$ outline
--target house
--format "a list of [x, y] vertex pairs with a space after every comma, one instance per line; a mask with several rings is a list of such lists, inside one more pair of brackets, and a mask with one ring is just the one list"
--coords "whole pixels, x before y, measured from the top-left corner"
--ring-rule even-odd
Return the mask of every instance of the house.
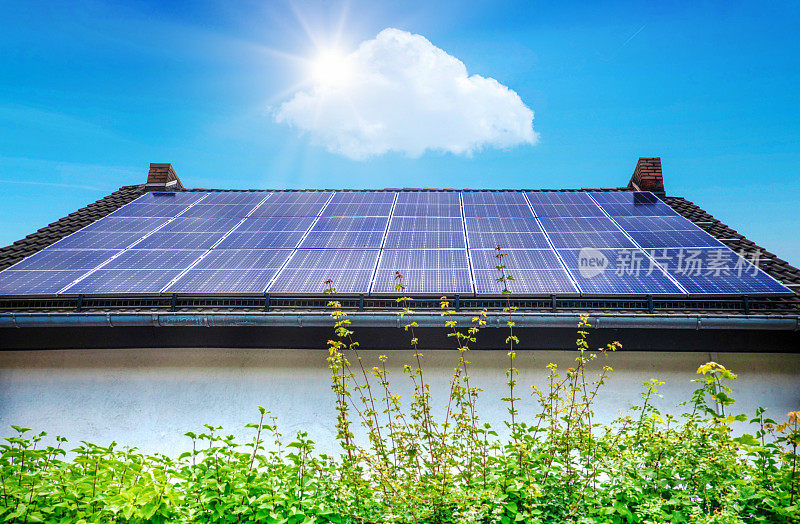
[[[253, 191], [185, 188], [170, 164], [151, 164], [146, 183], [124, 187], [0, 251], [0, 427], [17, 424], [80, 440], [104, 443], [114, 440], [146, 450], [173, 452], [187, 447], [183, 433], [210, 423], [240, 433], [261, 404], [272, 412], [285, 435], [306, 429], [322, 450], [334, 451], [334, 398], [330, 388], [326, 342], [333, 337], [329, 287], [348, 314], [364, 360], [370, 366], [386, 353], [393, 383], [410, 392], [401, 368], [411, 357], [409, 333], [402, 328], [397, 297], [410, 295], [425, 367], [435, 398], [443, 398], [457, 356], [440, 312], [443, 295], [459, 327], [466, 329], [479, 311], [486, 310], [487, 320], [469, 354], [473, 380], [483, 388], [478, 415], [500, 427], [505, 414], [507, 306], [513, 305], [520, 385], [541, 384], [548, 362], [571, 366], [579, 315], [588, 314], [593, 348], [618, 339], [624, 349], [606, 357], [615, 370], [596, 406], [598, 421], [609, 421], [639, 399], [640, 384], [654, 377], [664, 381], [659, 408], [680, 414], [677, 402], [688, 399], [697, 367], [712, 359], [739, 373], [734, 395], [738, 410], [751, 415], [759, 405], [778, 418], [800, 406], [800, 271], [737, 232], [685, 198], [666, 194], [659, 158], [640, 158], [628, 184], [617, 188], [546, 190], [437, 190], [429, 189]], [[525, 395], [520, 416], [533, 416], [535, 402]]]

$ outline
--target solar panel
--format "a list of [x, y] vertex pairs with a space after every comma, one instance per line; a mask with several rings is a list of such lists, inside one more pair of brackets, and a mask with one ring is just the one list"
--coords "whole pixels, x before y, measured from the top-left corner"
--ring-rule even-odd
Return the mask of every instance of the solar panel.
[[423, 270], [442, 269], [469, 269], [469, 264], [465, 250], [449, 249], [430, 249], [426, 250], [382, 250], [378, 269], [399, 270], [419, 269]]
[[285, 271], [300, 269], [334, 269], [339, 268], [351, 270], [353, 269], [370, 270], [374, 268], [378, 257], [378, 250], [348, 250], [326, 249], [298, 249], [293, 256], [287, 265]]
[[383, 235], [383, 231], [347, 231], [343, 232], [339, 231], [312, 231], [306, 237], [300, 245], [301, 248], [314, 248], [353, 249], [380, 248]]
[[[507, 287], [511, 293], [526, 294], [571, 294], [578, 292], [570, 279], [568, 274], [562, 269], [553, 269], [531, 270], [516, 269], [508, 272], [515, 280], [506, 282]], [[501, 294], [504, 288], [502, 283], [496, 282], [499, 275], [497, 270], [482, 270], [476, 269], [474, 272], [476, 289], [478, 293], [489, 294]]]
[[[473, 293], [469, 269], [447, 269], [433, 270], [411, 269], [400, 272], [403, 276], [402, 282], [405, 287], [405, 293], [430, 293], [434, 294], [449, 293]], [[379, 270], [376, 274], [372, 289], [373, 293], [397, 293], [395, 287], [398, 283], [395, 270]]]
[[498, 293], [496, 247], [501, 246], [507, 273], [516, 279], [508, 285], [515, 294], [682, 294], [715, 295], [738, 294], [790, 294], [790, 290], [747, 262], [649, 192], [611, 191], [440, 191], [400, 190], [396, 191], [196, 191], [149, 193], [0, 273], [0, 295], [171, 293], [322, 293], [329, 278], [340, 293], [394, 293], [395, 271], [402, 271], [409, 293]]
[[267, 290], [271, 293], [300, 294], [312, 294], [321, 295], [329, 285], [324, 282], [329, 279], [333, 281], [333, 286], [338, 293], [368, 293], [373, 270], [329, 269], [317, 269], [315, 270], [299, 270], [291, 272], [283, 271]]
[[303, 234], [295, 231], [251, 232], [239, 232], [238, 231], [231, 233], [216, 246], [221, 249], [269, 249], [294, 248]]
[[291, 254], [291, 250], [287, 249], [213, 249], [196, 264], [193, 269], [228, 270], [267, 269], [279, 269]]
[[34, 270], [20, 270], [8, 269], [0, 272], [0, 295], [41, 295], [54, 294], [84, 274], [85, 270], [59, 270], [51, 271], [38, 269]]
[[386, 249], [442, 249], [465, 248], [464, 236], [463, 232], [431, 231], [390, 231], [386, 236], [384, 247]]
[[540, 233], [519, 233], [497, 232], [476, 232], [470, 231], [468, 234], [470, 248], [483, 249], [492, 249], [499, 245], [504, 249], [545, 249], [550, 247], [544, 234]]
[[271, 279], [277, 271], [276, 267], [268, 269], [251, 269], [247, 270], [235, 269], [224, 269], [220, 270], [206, 269], [191, 269], [184, 274], [175, 282], [165, 289], [165, 292], [177, 293], [210, 294], [263, 293]]

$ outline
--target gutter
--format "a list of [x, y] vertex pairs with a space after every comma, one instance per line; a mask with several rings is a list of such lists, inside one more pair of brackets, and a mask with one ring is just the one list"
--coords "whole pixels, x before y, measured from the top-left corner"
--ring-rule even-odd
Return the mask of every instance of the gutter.
[[[172, 313], [166, 312], [134, 313], [0, 313], [0, 328], [62, 328], [125, 327], [332, 327], [334, 322], [329, 312], [306, 311], [302, 312], [226, 313]], [[800, 331], [800, 316], [775, 317], [771, 316], [716, 316], [679, 314], [665, 315], [652, 315], [597, 314], [589, 316], [589, 322], [593, 329], [647, 329]], [[347, 312], [354, 327], [399, 328], [413, 320], [422, 328], [442, 328], [445, 320], [440, 314], [418, 313], [402, 319], [396, 314], [365, 312]], [[513, 316], [516, 328], [577, 328], [580, 317], [575, 314], [529, 314], [516, 312]], [[489, 328], [505, 328], [508, 314], [489, 313], [485, 319]], [[462, 327], [470, 325], [475, 314], [456, 313], [448, 317]]]

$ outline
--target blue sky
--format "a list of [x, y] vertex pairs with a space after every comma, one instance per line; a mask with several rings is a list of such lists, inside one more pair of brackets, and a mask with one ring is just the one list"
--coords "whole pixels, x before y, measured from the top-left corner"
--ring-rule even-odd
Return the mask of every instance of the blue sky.
[[[186, 186], [245, 188], [316, 187], [604, 187], [625, 185], [639, 156], [662, 156], [667, 193], [689, 198], [737, 230], [796, 265], [800, 265], [797, 204], [800, 200], [800, 41], [795, 33], [800, 17], [798, 4], [774, 2], [469, 2], [225, 2], [197, 3], [185, 2], [62, 3], [0, 2], [0, 244], [6, 245], [123, 185], [143, 182], [149, 162], [172, 162]], [[538, 142], [509, 148], [486, 148], [469, 155], [430, 151], [416, 157], [394, 152], [357, 160], [330, 151], [298, 128], [274, 121], [276, 109], [289, 99], [307, 72], [295, 57], [311, 57], [340, 33], [338, 46], [347, 53], [389, 26], [417, 34], [464, 63], [469, 73], [493, 78], [515, 92], [534, 113]]]

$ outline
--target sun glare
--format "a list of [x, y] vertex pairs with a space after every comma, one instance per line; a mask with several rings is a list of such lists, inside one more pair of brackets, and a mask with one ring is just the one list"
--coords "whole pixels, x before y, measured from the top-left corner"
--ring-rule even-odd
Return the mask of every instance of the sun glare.
[[347, 84], [352, 76], [352, 72], [348, 57], [344, 54], [337, 50], [327, 50], [319, 53], [311, 64], [311, 74], [315, 83], [319, 85], [330, 87], [339, 87]]

